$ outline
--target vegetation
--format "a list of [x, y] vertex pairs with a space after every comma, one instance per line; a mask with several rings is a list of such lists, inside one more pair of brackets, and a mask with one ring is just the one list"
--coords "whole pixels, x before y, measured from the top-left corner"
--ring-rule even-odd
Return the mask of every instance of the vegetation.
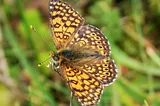
[[[116, 82], [110, 86], [105, 88], [100, 102], [97, 106], [160, 106], [160, 29], [159, 31], [160, 23], [160, 4], [159, 0], [73, 0], [67, 1], [67, 3], [72, 5], [86, 20], [85, 24], [90, 24], [96, 26], [101, 30], [111, 43], [112, 57], [117, 65], [119, 73]], [[38, 63], [43, 61], [48, 58], [50, 51], [55, 51], [49, 26], [48, 9], [48, 0], [8, 0], [2, 0], [0, 3], [0, 76], [0, 106], [69, 106], [70, 94], [70, 90], [65, 83], [59, 76], [57, 73], [46, 67], [48, 62], [44, 63], [41, 67], [36, 66]], [[33, 25], [36, 29], [38, 33], [44, 37], [51, 47], [50, 47], [42, 40], [43, 39], [30, 29], [29, 25]], [[74, 106], [79, 106], [75, 98], [73, 101]]]

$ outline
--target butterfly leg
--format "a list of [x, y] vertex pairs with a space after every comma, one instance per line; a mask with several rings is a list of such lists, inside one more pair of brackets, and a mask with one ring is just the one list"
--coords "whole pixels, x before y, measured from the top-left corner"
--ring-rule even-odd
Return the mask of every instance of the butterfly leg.
[[63, 81], [65, 81], [64, 76], [58, 71], [56, 71], [59, 75]]
[[70, 106], [72, 106], [73, 94], [71, 90], [70, 99]]
[[47, 66], [50, 67], [51, 65], [52, 70], [53, 70], [59, 74], [61, 78], [65, 81], [64, 77], [60, 72], [59, 64], [55, 64], [54, 62], [49, 62], [51, 63]]

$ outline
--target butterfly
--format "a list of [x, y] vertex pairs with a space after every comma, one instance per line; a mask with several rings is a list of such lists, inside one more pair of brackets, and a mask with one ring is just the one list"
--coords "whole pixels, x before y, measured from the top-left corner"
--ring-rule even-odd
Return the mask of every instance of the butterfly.
[[89, 25], [84, 25], [84, 18], [69, 5], [67, 3], [63, 2], [60, 0], [50, 0], [49, 7], [49, 11], [50, 29], [51, 27], [53, 41], [57, 51], [55, 52], [51, 52], [50, 56], [52, 57], [51, 64], [52, 68], [59, 73], [61, 72], [67, 84], [71, 90], [71, 94], [76, 97], [81, 106], [96, 106], [99, 101], [104, 88], [104, 86], [108, 86], [114, 82], [117, 76], [117, 70], [116, 66], [114, 62], [110, 57], [110, 53], [111, 53], [109, 41], [108, 41], [99, 29], [93, 26]]

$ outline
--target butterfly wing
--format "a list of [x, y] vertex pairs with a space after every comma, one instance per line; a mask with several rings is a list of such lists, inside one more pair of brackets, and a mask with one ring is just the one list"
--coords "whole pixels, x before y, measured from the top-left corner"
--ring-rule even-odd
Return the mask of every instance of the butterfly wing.
[[73, 94], [78, 100], [80, 102], [81, 106], [95, 106], [98, 102], [100, 99], [101, 94], [103, 90], [103, 86], [101, 82], [94, 77], [92, 76], [88, 73], [84, 71], [83, 70], [83, 69], [77, 67], [70, 64], [65, 63], [67, 64], [62, 64], [61, 67], [62, 71], [63, 71], [65, 76], [67, 80], [68, 85], [70, 88]]
[[69, 5], [60, 1], [61, 0], [51, 0], [49, 6], [50, 4], [49, 9], [49, 16], [51, 28], [53, 39], [54, 42], [57, 49], [64, 48], [65, 48], [70, 41], [78, 30], [83, 24], [84, 23], [84, 19]]
[[112, 60], [108, 57], [109, 58], [104, 57], [106, 58], [97, 58], [93, 60], [95, 61], [87, 61], [89, 62], [81, 66], [84, 70], [84, 71], [88, 73], [94, 77], [96, 78], [103, 83], [104, 86], [107, 86], [111, 84], [116, 80], [117, 74], [118, 73], [117, 70], [116, 66], [113, 60]]
[[80, 48], [82, 47], [84, 48], [88, 48], [89, 50], [92, 49], [96, 52], [95, 53], [99, 54], [103, 56], [107, 56], [106, 57], [110, 56], [110, 45], [108, 41], [99, 29], [93, 26], [89, 25], [84, 25], [86, 26], [82, 26], [81, 28], [76, 34], [72, 40], [69, 45], [70, 48], [76, 48], [73, 46], [76, 46]]

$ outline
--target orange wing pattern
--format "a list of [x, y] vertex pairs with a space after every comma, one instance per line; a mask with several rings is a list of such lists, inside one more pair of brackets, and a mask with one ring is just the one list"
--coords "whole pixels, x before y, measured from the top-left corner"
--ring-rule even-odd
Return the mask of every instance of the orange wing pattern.
[[70, 6], [68, 4], [64, 3], [59, 0], [51, 0], [50, 3], [49, 10], [50, 8], [49, 12], [50, 10], [50, 17], [49, 15], [51, 28], [53, 35], [53, 40], [57, 49], [64, 48], [65, 48], [77, 31], [83, 24], [84, 23], [84, 19]]
[[93, 61], [87, 63], [82, 66], [82, 68], [83, 70], [91, 75], [96, 78], [103, 83], [104, 86], [107, 86], [113, 83], [115, 80], [117, 76], [117, 69], [114, 63], [114, 61], [109, 58], [98, 58]]
[[62, 64], [61, 67], [62, 71], [63, 71], [68, 83], [69, 88], [70, 87], [73, 94], [78, 100], [80, 102], [81, 106], [95, 106], [98, 102], [100, 99], [101, 94], [103, 90], [103, 86], [101, 82], [94, 77], [92, 76], [88, 73], [79, 68], [75, 67], [72, 65], [65, 63], [67, 64]]
[[110, 45], [108, 41], [98, 28], [95, 27], [90, 25], [86, 25], [84, 26], [75, 34], [74, 39], [73, 38], [69, 45], [70, 48], [72, 48], [72, 46], [76, 46], [74, 45], [85, 48], [92, 49], [96, 52], [94, 53], [101, 54], [103, 56], [107, 56], [107, 58], [110, 54]]

